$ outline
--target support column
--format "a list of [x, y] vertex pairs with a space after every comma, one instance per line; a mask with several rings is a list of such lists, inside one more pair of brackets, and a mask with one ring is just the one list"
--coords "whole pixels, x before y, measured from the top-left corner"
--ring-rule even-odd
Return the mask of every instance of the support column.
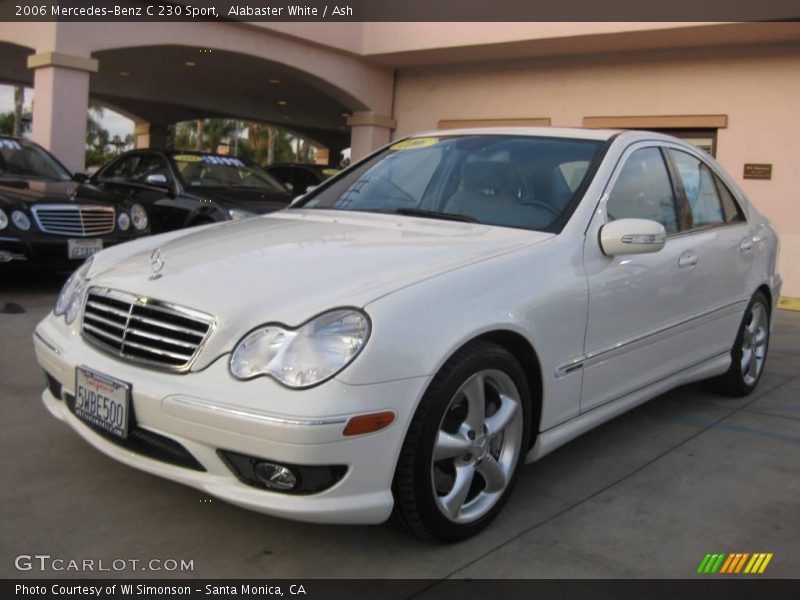
[[137, 149], [149, 148], [160, 149], [165, 149], [167, 145], [168, 134], [168, 130], [166, 126], [156, 125], [146, 122], [136, 122], [134, 129], [134, 147]]
[[47, 52], [28, 56], [27, 67], [34, 70], [34, 87], [32, 139], [50, 151], [69, 169], [73, 172], [83, 171], [85, 164], [85, 146], [90, 74], [98, 71], [99, 61], [90, 58], [70, 55], [54, 52]]
[[355, 113], [347, 119], [347, 123], [351, 128], [351, 162], [355, 162], [372, 152], [389, 143], [391, 136], [391, 130], [396, 127], [396, 121], [391, 117], [368, 112]]

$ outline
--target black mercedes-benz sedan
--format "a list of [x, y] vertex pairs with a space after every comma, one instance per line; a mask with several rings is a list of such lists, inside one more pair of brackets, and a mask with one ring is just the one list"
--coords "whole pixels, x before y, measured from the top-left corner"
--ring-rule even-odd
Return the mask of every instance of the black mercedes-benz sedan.
[[74, 268], [83, 260], [102, 249], [149, 233], [147, 210], [134, 200], [96, 187], [85, 181], [85, 176], [73, 175], [53, 156], [39, 145], [27, 140], [0, 135], [0, 267], [25, 267]]
[[283, 185], [253, 162], [238, 157], [200, 152], [167, 150], [163, 151], [147, 149], [127, 152], [106, 165], [93, 175], [90, 181], [101, 189], [123, 194], [146, 207], [151, 219], [151, 229], [156, 233], [192, 226], [230, 220], [236, 220], [286, 208], [293, 197]]

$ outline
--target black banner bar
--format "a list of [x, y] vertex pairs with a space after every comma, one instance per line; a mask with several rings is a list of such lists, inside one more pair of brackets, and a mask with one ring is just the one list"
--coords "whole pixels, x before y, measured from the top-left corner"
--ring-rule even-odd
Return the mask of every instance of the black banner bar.
[[429, 600], [461, 599], [528, 600], [539, 598], [609, 600], [637, 599], [656, 600], [796, 600], [800, 595], [800, 580], [771, 580], [745, 576], [726, 577], [704, 576], [693, 580], [425, 580], [418, 579], [398, 580], [332, 580], [316, 579], [294, 580], [283, 579], [265, 580], [98, 580], [81, 579], [61, 580], [3, 580], [0, 586], [0, 597], [5, 600], [27, 598], [51, 600], [74, 600], [90, 598], [105, 600], [129, 599], [144, 600], [219, 598], [257, 598], [261, 600], [280, 598], [303, 600]]
[[117, 0], [0, 0], [0, 21], [58, 21], [143, 22], [237, 21], [274, 22], [300, 21], [361, 22], [437, 22], [570, 21], [574, 22], [603, 21], [800, 21], [800, 2], [795, 0], [484, 0], [302, 0], [295, 2], [284, 0], [197, 0], [193, 1]]

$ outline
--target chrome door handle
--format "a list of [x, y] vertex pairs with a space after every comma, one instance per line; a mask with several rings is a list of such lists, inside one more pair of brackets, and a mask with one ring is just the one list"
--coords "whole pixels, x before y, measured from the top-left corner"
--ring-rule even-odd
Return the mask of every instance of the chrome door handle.
[[697, 264], [699, 258], [696, 252], [691, 251], [687, 251], [682, 254], [679, 258], [678, 263], [679, 268], [687, 268], [692, 267]]
[[739, 250], [742, 252], [748, 252], [752, 250], [754, 245], [752, 239], [748, 238], [744, 238], [741, 242], [739, 246]]

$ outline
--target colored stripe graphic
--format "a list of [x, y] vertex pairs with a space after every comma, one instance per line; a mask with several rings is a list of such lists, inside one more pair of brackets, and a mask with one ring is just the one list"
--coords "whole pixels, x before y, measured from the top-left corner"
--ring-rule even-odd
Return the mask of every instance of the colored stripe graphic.
[[742, 554], [740, 559], [736, 566], [735, 573], [739, 573], [742, 569], [747, 558], [749, 557], [749, 553], [746, 553]]
[[705, 568], [710, 560], [711, 559], [711, 555], [710, 554], [706, 554], [705, 556], [698, 567], [696, 572], [698, 573], [702, 573], [706, 572]]
[[734, 556], [734, 554], [729, 554], [727, 559], [724, 563], [720, 571], [720, 573], [725, 573], [729, 572], [730, 567], [733, 562]]
[[706, 554], [696, 570], [697, 573], [708, 574], [762, 574], [773, 557], [772, 553], [740, 553], [720, 553]]
[[716, 561], [711, 568], [710, 572], [712, 573], [716, 573], [721, 565], [726, 555], [725, 553], [720, 553]]
[[763, 573], [766, 568], [766, 567], [771, 560], [773, 556], [773, 553], [767, 553], [765, 558], [763, 562], [761, 564], [758, 571], [759, 574]]

